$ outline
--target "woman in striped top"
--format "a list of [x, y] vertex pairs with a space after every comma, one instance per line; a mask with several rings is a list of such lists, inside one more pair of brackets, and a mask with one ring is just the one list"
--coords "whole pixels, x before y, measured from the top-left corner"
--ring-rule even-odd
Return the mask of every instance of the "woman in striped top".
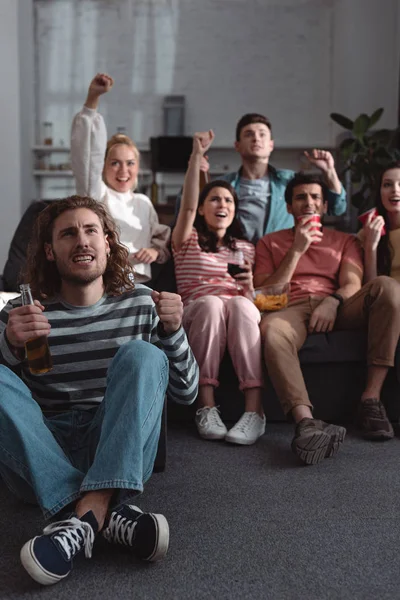
[[[196, 424], [200, 435], [206, 439], [224, 439], [230, 442], [249, 445], [253, 443], [265, 432], [265, 418], [263, 413], [261, 395], [262, 382], [261, 345], [259, 329], [260, 314], [252, 302], [253, 282], [252, 273], [255, 251], [253, 245], [241, 239], [241, 229], [236, 217], [238, 204], [236, 193], [227, 181], [217, 180], [207, 184], [199, 196], [199, 171], [201, 162], [205, 153], [211, 145], [215, 134], [211, 131], [194, 134], [193, 147], [185, 180], [181, 205], [172, 237], [172, 249], [174, 257], [178, 291], [181, 295], [184, 305], [183, 323], [191, 346], [200, 368], [199, 408], [196, 413]], [[245, 397], [245, 413], [234, 427], [228, 432], [215, 405], [214, 390], [218, 385], [219, 366], [227, 347]], [[243, 255], [244, 259], [240, 273], [233, 276], [228, 273], [228, 263], [238, 263], [239, 250]]]

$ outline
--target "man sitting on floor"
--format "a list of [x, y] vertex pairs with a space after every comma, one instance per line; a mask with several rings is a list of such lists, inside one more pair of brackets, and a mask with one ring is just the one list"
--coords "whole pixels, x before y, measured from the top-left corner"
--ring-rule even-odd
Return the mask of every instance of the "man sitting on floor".
[[[10, 301], [0, 314], [0, 474], [10, 489], [25, 500], [38, 503], [46, 518], [57, 516], [57, 521], [44, 529], [43, 533], [27, 542], [21, 550], [22, 565], [34, 579], [44, 585], [55, 584], [70, 573], [74, 557], [82, 550], [90, 557], [95, 536], [100, 530], [108, 541], [129, 546], [134, 556], [151, 561], [162, 559], [167, 551], [169, 539], [168, 523], [163, 515], [144, 513], [128, 501], [143, 490], [143, 483], [151, 476], [158, 443], [165, 393], [178, 402], [191, 404], [197, 395], [198, 369], [181, 324], [183, 311], [180, 296], [134, 285], [127, 249], [120, 243], [115, 223], [103, 206], [90, 198], [73, 197], [50, 204], [38, 217], [30, 247], [25, 281], [31, 284], [36, 305], [21, 306], [21, 298]], [[25, 359], [25, 342], [48, 334], [54, 367], [41, 376], [31, 374]], [[20, 367], [20, 377], [14, 373]]]
[[254, 283], [256, 287], [290, 282], [290, 300], [288, 306], [277, 312], [265, 314], [260, 325], [263, 338], [264, 355], [269, 374], [285, 413], [294, 419], [296, 426], [292, 449], [305, 464], [314, 464], [336, 453], [345, 435], [345, 429], [312, 418], [312, 408], [299, 364], [298, 352], [309, 333], [345, 329], [368, 328], [368, 372], [367, 383], [358, 408], [358, 422], [367, 439], [391, 439], [393, 430], [380, 399], [380, 392], [389, 367], [393, 366], [400, 330], [400, 285], [390, 277], [379, 277], [362, 287], [363, 272], [361, 251], [355, 236], [324, 228], [311, 220], [314, 215], [323, 215], [327, 209], [327, 187], [318, 177], [298, 173], [289, 183], [285, 192], [287, 210], [295, 219], [295, 227], [266, 235], [257, 244]]

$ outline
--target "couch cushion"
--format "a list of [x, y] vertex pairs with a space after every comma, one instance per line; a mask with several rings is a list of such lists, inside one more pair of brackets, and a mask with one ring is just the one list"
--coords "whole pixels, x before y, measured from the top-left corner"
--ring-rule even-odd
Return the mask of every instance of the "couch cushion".
[[358, 330], [350, 330], [348, 331], [335, 331], [328, 333], [317, 333], [309, 335], [306, 341], [299, 352], [299, 356], [301, 364], [318, 363], [341, 362], [360, 362], [365, 361], [366, 357], [367, 343], [367, 332]]
[[13, 237], [11, 243], [6, 264], [4, 268], [3, 277], [3, 282], [4, 290], [9, 292], [19, 290], [20, 276], [22, 270], [25, 266], [28, 243], [30, 239], [34, 223], [37, 216], [51, 201], [38, 201], [32, 203], [27, 209], [21, 219]]
[[0, 292], [0, 310], [2, 310], [5, 305], [6, 305], [8, 301], [20, 295], [19, 292]]

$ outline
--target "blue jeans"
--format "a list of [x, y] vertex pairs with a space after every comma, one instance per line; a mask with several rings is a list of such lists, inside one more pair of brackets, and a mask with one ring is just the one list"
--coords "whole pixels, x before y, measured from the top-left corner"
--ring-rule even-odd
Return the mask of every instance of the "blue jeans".
[[118, 491], [113, 497], [114, 506], [143, 490], [143, 484], [151, 475], [158, 445], [163, 405], [169, 377], [168, 359], [162, 351], [149, 343], [141, 341], [131, 341], [120, 348], [108, 368], [106, 393], [101, 404], [93, 409], [72, 409], [65, 413], [48, 418], [44, 417], [41, 409], [22, 380], [5, 366], [0, 365], [0, 474], [10, 489], [23, 500], [38, 503], [47, 519], [90, 490], [113, 489]]

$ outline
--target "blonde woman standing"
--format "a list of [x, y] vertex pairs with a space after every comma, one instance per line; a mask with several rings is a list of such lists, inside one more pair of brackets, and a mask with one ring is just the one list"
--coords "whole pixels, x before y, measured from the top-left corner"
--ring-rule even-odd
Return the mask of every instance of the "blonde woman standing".
[[91, 197], [105, 204], [120, 228], [122, 243], [128, 247], [130, 254], [129, 259], [135, 270], [135, 279], [142, 284], [151, 278], [151, 262], [164, 263], [170, 256], [167, 247], [170, 236], [170, 228], [159, 223], [157, 214], [150, 200], [146, 195], [133, 192], [137, 186], [140, 157], [137, 147], [128, 136], [121, 134], [113, 135], [107, 142], [107, 133], [103, 118], [97, 111], [100, 96], [110, 91], [113, 86], [113, 79], [105, 73], [98, 73], [90, 83], [86, 100], [82, 109], [73, 119], [71, 135], [71, 159], [78, 195]]

